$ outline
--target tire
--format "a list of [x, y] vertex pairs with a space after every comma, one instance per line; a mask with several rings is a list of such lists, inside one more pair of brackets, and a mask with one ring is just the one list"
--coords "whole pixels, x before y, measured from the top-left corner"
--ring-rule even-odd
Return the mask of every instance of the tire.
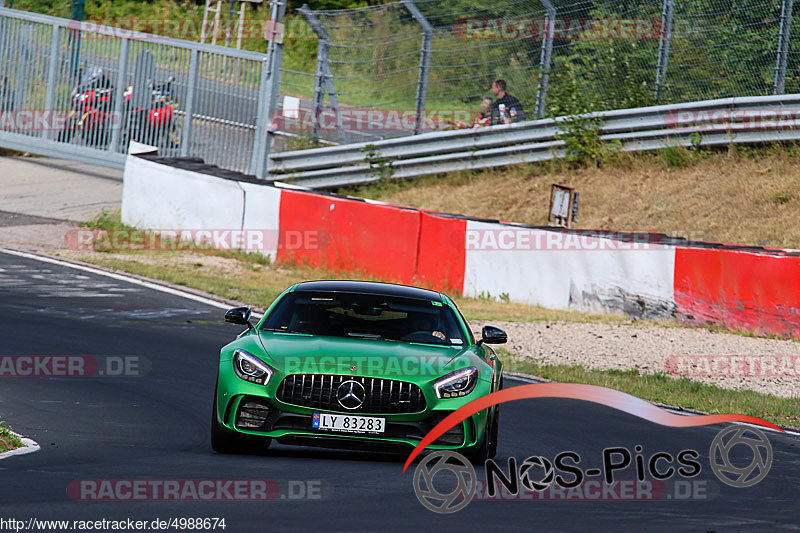
[[490, 430], [491, 426], [488, 426], [485, 431], [483, 437], [479, 443], [473, 447], [465, 451], [464, 455], [473, 465], [482, 466], [490, 456]]
[[103, 126], [98, 127], [92, 127], [82, 130], [82, 137], [87, 146], [95, 148], [102, 148], [109, 144], [111, 136], [109, 129]]
[[211, 414], [211, 428], [210, 432], [211, 442], [211, 447], [214, 452], [222, 454], [249, 453], [253, 454], [266, 451], [272, 440], [268, 438], [240, 435], [230, 432], [219, 426], [216, 417], [217, 393], [215, 391]]
[[[494, 458], [497, 454], [497, 450], [499, 439], [499, 420], [500, 406], [496, 405], [490, 428], [489, 458]], [[502, 378], [501, 378], [499, 390], [503, 390], [504, 386]]]
[[494, 458], [497, 454], [498, 441], [499, 415], [500, 410], [498, 405], [495, 410], [494, 416], [492, 418], [491, 426], [489, 430], [489, 441], [488, 458]]

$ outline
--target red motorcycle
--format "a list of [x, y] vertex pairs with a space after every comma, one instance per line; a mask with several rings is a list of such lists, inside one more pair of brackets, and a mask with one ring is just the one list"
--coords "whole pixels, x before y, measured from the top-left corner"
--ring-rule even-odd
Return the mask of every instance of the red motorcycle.
[[[58, 142], [71, 142], [77, 133], [87, 146], [102, 147], [109, 144], [114, 123], [115, 91], [112, 84], [101, 68], [91, 67], [71, 93], [70, 108], [65, 125], [58, 137]], [[120, 146], [121, 151], [126, 152], [131, 140], [157, 146], [161, 148], [176, 148], [179, 144], [175, 111], [177, 105], [172, 96], [172, 84], [174, 80], [171, 76], [166, 82], [152, 82], [147, 85], [152, 95], [143, 102], [133, 103], [134, 88], [130, 86], [123, 92], [123, 123]]]
[[144, 104], [132, 102], [133, 87], [129, 86], [124, 93], [124, 103], [126, 126], [123, 130], [121, 145], [126, 152], [130, 140], [167, 149], [174, 149], [180, 146], [180, 137], [178, 131], [179, 122], [176, 117], [175, 111], [178, 105], [173, 96], [173, 86], [174, 79], [171, 75], [165, 82], [150, 82], [147, 87], [151, 94]]
[[73, 90], [70, 97], [70, 108], [65, 125], [58, 137], [58, 142], [70, 142], [76, 134], [80, 134], [88, 146], [99, 146], [107, 144], [110, 139], [111, 128], [113, 121], [113, 86], [101, 69], [95, 67], [89, 69], [78, 84]]

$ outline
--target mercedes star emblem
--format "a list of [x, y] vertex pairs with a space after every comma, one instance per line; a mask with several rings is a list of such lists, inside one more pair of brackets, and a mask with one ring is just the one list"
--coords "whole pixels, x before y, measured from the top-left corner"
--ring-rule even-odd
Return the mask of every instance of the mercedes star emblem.
[[349, 380], [341, 383], [338, 388], [336, 395], [338, 402], [344, 409], [353, 410], [360, 408], [363, 404], [365, 399], [365, 390], [362, 384], [354, 380]]

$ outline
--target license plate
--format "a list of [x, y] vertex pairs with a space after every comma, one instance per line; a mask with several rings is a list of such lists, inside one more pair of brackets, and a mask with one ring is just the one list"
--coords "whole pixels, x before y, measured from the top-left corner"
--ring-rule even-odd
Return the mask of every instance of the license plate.
[[318, 413], [313, 413], [312, 428], [355, 433], [383, 433], [385, 428], [385, 418], [357, 416], [340, 414]]

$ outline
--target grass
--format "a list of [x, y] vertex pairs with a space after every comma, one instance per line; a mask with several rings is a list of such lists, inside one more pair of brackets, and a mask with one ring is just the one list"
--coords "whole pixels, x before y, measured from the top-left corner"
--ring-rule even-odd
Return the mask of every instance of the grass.
[[27, 152], [23, 152], [4, 148], [0, 148], [0, 157], [38, 157], [31, 154]]
[[588, 369], [581, 366], [553, 365], [541, 365], [533, 361], [513, 357], [509, 352], [502, 350], [501, 356], [506, 364], [506, 370], [530, 374], [557, 382], [592, 384], [619, 390], [650, 401], [717, 414], [727, 414], [732, 413], [759, 417], [779, 425], [796, 427], [800, 426], [800, 405], [795, 398], [782, 398], [747, 390], [730, 390], [711, 385], [699, 383], [686, 378], [676, 378], [662, 374], [641, 374], [636, 370], [608, 370]]
[[0, 421], [0, 453], [22, 447], [23, 444], [20, 438], [12, 432], [9, 428], [5, 426], [5, 422]]
[[492, 219], [500, 217], [504, 220], [535, 225], [546, 225], [551, 183], [573, 187], [581, 193], [578, 229], [653, 231], [696, 240], [800, 249], [800, 196], [796, 192], [800, 186], [800, 144], [774, 144], [756, 148], [732, 146], [722, 150], [706, 150], [671, 147], [664, 150], [645, 153], [617, 153], [608, 158], [597, 168], [579, 168], [560, 160], [479, 171], [467, 171], [412, 180], [395, 180], [339, 190], [344, 193], [402, 205]]

